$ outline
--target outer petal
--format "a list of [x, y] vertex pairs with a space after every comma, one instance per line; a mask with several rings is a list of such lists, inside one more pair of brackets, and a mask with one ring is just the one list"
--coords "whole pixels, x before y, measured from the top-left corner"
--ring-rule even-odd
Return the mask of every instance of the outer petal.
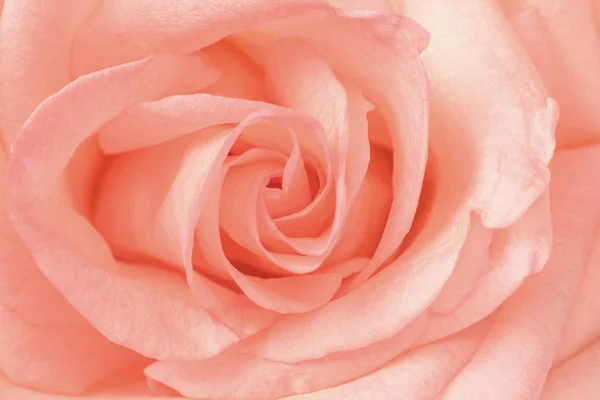
[[547, 374], [550, 368], [555, 350], [585, 267], [589, 259], [600, 219], [600, 195], [597, 184], [600, 174], [600, 146], [586, 148], [558, 153], [552, 165], [553, 179], [550, 189], [555, 238], [554, 245], [549, 262], [540, 274], [529, 278], [519, 289], [500, 309], [493, 327], [471, 361], [454, 380], [441, 398], [450, 400], [477, 397], [489, 399], [516, 399], [531, 400], [538, 399]]
[[399, 356], [382, 368], [370, 374], [355, 380], [337, 386], [312, 393], [284, 398], [288, 400], [368, 400], [373, 399], [390, 400], [394, 399], [411, 400], [432, 400], [456, 374], [475, 352], [489, 324], [483, 324], [451, 337], [430, 345], [422, 347]]
[[2, 81], [0, 88], [0, 126], [7, 149], [18, 133], [25, 120], [41, 101], [61, 88], [70, 81], [70, 69], [71, 43], [77, 29], [92, 12], [99, 0], [67, 0], [58, 7], [54, 4], [40, 0], [5, 0], [0, 24], [0, 74]]
[[99, 393], [93, 393], [77, 396], [54, 394], [38, 391], [15, 385], [4, 377], [0, 375], [0, 394], [1, 398], [9, 400], [129, 400], [133, 399], [140, 400], [184, 400], [184, 398], [179, 396], [157, 396], [152, 394], [144, 395], [135, 392]]
[[[560, 103], [561, 115], [557, 131], [557, 142], [559, 147], [570, 147], [600, 142], [600, 117], [597, 111], [600, 107], [600, 29], [600, 21], [597, 16], [598, 2], [594, 0], [571, 1], [567, 0], [502, 0], [500, 1], [533, 59], [545, 75], [550, 85], [552, 95]], [[545, 53], [540, 51], [539, 40], [544, 41]]]
[[[431, 141], [440, 144], [445, 143], [445, 149], [440, 147], [442, 164], [461, 163], [467, 174], [476, 173], [477, 188], [471, 201], [473, 208], [481, 214], [485, 227], [506, 227], [518, 219], [544, 190], [549, 180], [547, 165], [554, 151], [554, 130], [557, 118], [556, 102], [548, 98], [540, 79], [498, 7], [492, 2], [485, 0], [475, 0], [457, 3], [449, 0], [406, 0], [395, 2], [397, 10], [421, 23], [432, 35], [431, 44], [422, 55], [432, 83], [432, 126]], [[460, 160], [450, 153], [459, 153], [463, 156]]]
[[554, 365], [560, 364], [580, 351], [586, 346], [593, 342], [600, 334], [600, 296], [598, 296], [598, 291], [600, 287], [600, 232], [597, 233], [596, 245], [579, 287], [558, 347], [554, 361]]
[[193, 363], [171, 362], [158, 362], [145, 369], [148, 376], [173, 388], [185, 395], [195, 398], [204, 398], [229, 400], [256, 399], [268, 399], [310, 392], [334, 386], [360, 377], [380, 368], [400, 352], [410, 347], [422, 332], [427, 321], [426, 315], [422, 315], [410, 324], [405, 331], [387, 340], [382, 341], [372, 346], [351, 351], [332, 354], [316, 360], [294, 363], [282, 363], [243, 353], [239, 353], [233, 348], [209, 359]]
[[597, 340], [568, 360], [563, 364], [555, 368], [550, 372], [541, 395], [540, 400], [557, 400], [570, 399], [593, 400], [597, 398], [600, 391], [600, 340]]
[[146, 57], [152, 54], [165, 52], [190, 53], [212, 44], [223, 38], [233, 34], [259, 28], [263, 23], [325, 8], [322, 0], [253, 0], [241, 2], [237, 0], [190, 0], [173, 3], [160, 0], [153, 0], [133, 3], [127, 0], [104, 0], [78, 33], [73, 44], [73, 71], [76, 77], [93, 71]]
[[345, 10], [354, 11], [369, 11], [388, 12], [392, 12], [389, 0], [329, 0], [329, 3], [337, 7], [339, 7]]
[[14, 230], [9, 218], [5, 202], [5, 166], [4, 152], [0, 151], [0, 339], [0, 371], [16, 383], [45, 390], [66, 393], [80, 393], [108, 375], [129, 365], [144, 363], [145, 359], [137, 354], [110, 342], [95, 330], [61, 295], [39, 271], [27, 249]]
[[[162, 55], [87, 76], [74, 82], [46, 101], [34, 112], [13, 146], [13, 157], [8, 169], [9, 208], [15, 227], [31, 252], [39, 268], [51, 282], [97, 329], [111, 340], [131, 348], [142, 354], [156, 358], [197, 359], [219, 351], [236, 340], [236, 336], [216, 321], [205, 311], [194, 306], [193, 300], [182, 279], [154, 269], [115, 262], [109, 248], [95, 229], [62, 198], [59, 183], [62, 173], [77, 147], [104, 123], [127, 106], [142, 101], [149, 101], [172, 93], [194, 91], [206, 84], [204, 77], [195, 74], [205, 67], [196, 56], [162, 56]], [[141, 312], [149, 308], [151, 313]]]

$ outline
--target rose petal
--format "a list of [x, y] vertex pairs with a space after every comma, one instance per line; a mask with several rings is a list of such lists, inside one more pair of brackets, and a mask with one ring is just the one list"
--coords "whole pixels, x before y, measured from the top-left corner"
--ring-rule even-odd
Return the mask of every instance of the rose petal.
[[578, 290], [565, 326], [562, 333], [562, 337], [555, 355], [554, 364], [561, 363], [578, 352], [585, 346], [594, 341], [600, 333], [600, 298], [598, 295], [598, 288], [600, 288], [600, 231], [597, 235], [596, 244]]
[[[557, 143], [559, 148], [598, 143], [600, 128], [600, 119], [596, 111], [600, 106], [600, 76], [597, 71], [600, 70], [600, 36], [598, 32], [600, 21], [594, 18], [594, 8], [598, 3], [593, 0], [584, 0], [575, 2], [568, 0], [561, 0], [550, 2], [543, 0], [502, 0], [501, 3], [510, 17], [529, 12], [535, 12], [541, 20], [539, 26], [522, 27], [517, 31], [528, 48], [533, 46], [528, 45], [529, 37], [523, 33], [538, 30], [537, 36], [543, 36], [546, 42], [551, 63], [550, 74], [552, 81], [552, 95], [560, 104], [561, 116], [557, 129]], [[531, 55], [534, 60], [539, 59], [535, 52]]]
[[[421, 338], [420, 343], [427, 343], [459, 331], [482, 319], [500, 306], [521, 284], [529, 275], [539, 272], [545, 264], [549, 256], [552, 245], [552, 229], [550, 219], [549, 195], [544, 194], [535, 202], [519, 221], [507, 228], [494, 231], [488, 247], [482, 250], [486, 253], [489, 260], [484, 265], [477, 268], [469, 262], [468, 242], [463, 248], [461, 256], [454, 271], [460, 271], [468, 266], [474, 268], [482, 273], [472, 285], [467, 285], [459, 293], [466, 295], [455, 309], [443, 309], [438, 311], [452, 311], [447, 314], [431, 313], [427, 331]], [[444, 292], [446, 286], [433, 304], [434, 310]], [[451, 283], [453, 279], [452, 275], [446, 284]], [[475, 239], [473, 246], [479, 242]]]
[[[8, 205], [15, 227], [31, 252], [39, 268], [52, 283], [98, 330], [112, 341], [154, 358], [193, 359], [216, 353], [238, 338], [204, 311], [193, 306], [191, 296], [180, 278], [151, 268], [116, 263], [107, 245], [94, 228], [60, 197], [58, 180], [76, 148], [105, 122], [129, 105], [142, 101], [147, 101], [176, 92], [195, 90], [205, 85], [204, 77], [197, 78], [195, 73], [204, 67], [199, 58], [191, 56], [170, 56], [163, 55], [92, 74], [77, 80], [44, 102], [32, 115], [13, 146], [13, 157], [8, 169], [7, 187], [11, 188]], [[151, 308], [152, 313], [139, 312]]]
[[540, 400], [556, 400], [571, 399], [592, 400], [596, 399], [600, 390], [600, 341], [596, 340], [573, 357], [564, 362], [565, 363], [551, 370], [541, 394]]
[[444, 394], [443, 399], [460, 399], [478, 397], [489, 399], [537, 399], [551, 365], [554, 353], [579, 283], [593, 247], [600, 216], [600, 204], [597, 183], [600, 172], [600, 145], [576, 150], [559, 152], [552, 164], [553, 179], [550, 188], [554, 231], [555, 237], [553, 250], [547, 265], [541, 273], [528, 279], [510, 299], [506, 301], [498, 312], [494, 325], [470, 362], [452, 382]]
[[[444, 160], [443, 163], [461, 162], [468, 173], [478, 171], [476, 191], [471, 201], [473, 208], [481, 214], [484, 226], [495, 228], [508, 226], [518, 219], [544, 190], [549, 180], [547, 165], [554, 151], [554, 130], [557, 118], [556, 102], [548, 98], [537, 74], [512, 34], [511, 28], [500, 11], [493, 3], [482, 0], [462, 2], [457, 6], [454, 1], [408, 0], [396, 5], [397, 10], [423, 24], [431, 33], [434, 39], [422, 55], [432, 83], [432, 140], [453, 143], [443, 153], [463, 153], [464, 160]], [[469, 49], [469, 57], [459, 56], [458, 48]], [[444, 158], [454, 156], [444, 154]]]
[[36, 388], [71, 394], [80, 393], [99, 380], [128, 364], [139, 362], [143, 357], [110, 342], [100, 335], [60, 294], [39, 271], [25, 246], [12, 227], [5, 204], [5, 154], [0, 150], [0, 241], [3, 245], [0, 249], [0, 328], [0, 370], [14, 382]]
[[145, 369], [148, 376], [165, 384], [190, 397], [217, 399], [255, 399], [276, 398], [328, 388], [364, 375], [382, 366], [403, 350], [409, 347], [425, 328], [427, 316], [423, 315], [413, 321], [407, 329], [394, 337], [369, 347], [353, 351], [333, 354], [317, 360], [291, 364], [272, 361], [251, 355], [233, 351], [226, 351], [215, 357], [196, 363], [158, 362]]
[[156, 53], [170, 52], [179, 53], [190, 53], [212, 44], [229, 35], [254, 29], [269, 21], [285, 18], [325, 7], [321, 1], [313, 0], [254, 0], [250, 1], [228, 0], [194, 0], [174, 3], [166, 3], [161, 0], [152, 0], [134, 4], [127, 0], [103, 0], [90, 18], [82, 27], [73, 41], [73, 74], [77, 76], [104, 68], [143, 58]]
[[78, 396], [75, 397], [36, 391], [31, 389], [15, 385], [4, 377], [0, 375], [0, 396], [5, 399], [16, 400], [130, 400], [134, 398], [137, 400], [182, 400], [185, 398], [178, 396], [141, 396], [134, 394], [127, 393], [93, 394]]
[[329, 0], [328, 2], [333, 5], [341, 8], [345, 10], [354, 11], [371, 11], [388, 12], [392, 12], [390, 5], [389, 0]]
[[374, 399], [389, 400], [393, 399], [414, 400], [433, 399], [460, 370], [476, 350], [485, 332], [486, 325], [471, 328], [471, 329], [439, 342], [414, 350], [406, 354], [402, 354], [382, 368], [370, 374], [355, 380], [337, 386], [312, 393], [284, 398], [288, 400], [329, 400], [346, 399], [365, 400]]
[[233, 45], [222, 41], [202, 50], [202, 54], [206, 55], [211, 63], [220, 74], [219, 80], [213, 85], [207, 88], [207, 92], [213, 94], [226, 97], [265, 101], [267, 96], [266, 89], [264, 85], [264, 74], [259, 67], [252, 62], [247, 56]]
[[2, 10], [2, 22], [0, 26], [0, 74], [2, 78], [0, 89], [0, 126], [5, 144], [8, 148], [17, 135], [23, 123], [40, 102], [70, 82], [70, 70], [71, 42], [79, 26], [92, 12], [99, 0], [68, 0], [58, 7], [53, 4], [38, 0], [6, 0]]
[[552, 93], [553, 83], [553, 62], [549, 47], [550, 45], [544, 25], [543, 18], [537, 10], [528, 8], [511, 18], [511, 22], [520, 39], [522, 44], [526, 50], [549, 92]]
[[473, 215], [471, 219], [471, 229], [452, 273], [434, 302], [429, 309], [434, 313], [444, 314], [453, 312], [471, 292], [478, 278], [480, 278], [489, 267], [489, 249], [493, 234], [493, 230], [483, 227], [480, 220], [477, 216]]

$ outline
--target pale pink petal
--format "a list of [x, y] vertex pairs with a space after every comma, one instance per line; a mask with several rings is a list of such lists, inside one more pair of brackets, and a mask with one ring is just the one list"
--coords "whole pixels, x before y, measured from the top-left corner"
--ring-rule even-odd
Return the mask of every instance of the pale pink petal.
[[453, 381], [441, 398], [449, 400], [478, 397], [488, 399], [516, 399], [531, 400], [538, 399], [551, 364], [561, 333], [594, 244], [596, 231], [600, 218], [600, 204], [597, 183], [600, 173], [600, 145], [576, 150], [558, 152], [552, 164], [553, 179], [550, 187], [554, 233], [554, 246], [548, 263], [542, 272], [527, 279], [514, 295], [502, 305], [497, 314], [494, 325], [470, 362]]
[[[9, 193], [9, 210], [16, 229], [30, 250], [39, 268], [52, 283], [98, 330], [112, 341], [133, 349], [142, 354], [157, 358], [195, 359], [216, 353], [238, 338], [203, 310], [194, 306], [192, 297], [181, 278], [146, 266], [124, 265], [115, 261], [107, 244], [94, 228], [60, 196], [59, 180], [75, 149], [104, 123], [129, 105], [142, 101], [148, 101], [177, 92], [189, 92], [205, 85], [204, 78], [194, 74], [204, 66], [199, 58], [192, 56], [169, 56], [163, 55], [89, 75], [77, 80], [44, 102], [33, 114], [13, 145], [13, 156], [8, 169], [7, 186], [13, 189]], [[151, 308], [152, 313], [139, 312]]]
[[[518, 25], [517, 31], [528, 49], [532, 48], [530, 32], [538, 30], [535, 35], [544, 37], [547, 46], [550, 63], [551, 93], [560, 104], [561, 116], [557, 129], [557, 143], [560, 148], [597, 143], [600, 138], [600, 118], [596, 110], [600, 107], [600, 38], [599, 32], [600, 20], [594, 18], [594, 10], [598, 1], [590, 0], [573, 1], [569, 0], [556, 0], [549, 2], [545, 0], [500, 0], [509, 18], [519, 19], [518, 13], [536, 12], [541, 21], [529, 26]], [[540, 60], [539, 55], [536, 50], [531, 55], [534, 60]]]
[[257, 399], [276, 398], [328, 388], [358, 378], [379, 368], [396, 356], [395, 355], [411, 346], [425, 328], [426, 316], [422, 315], [416, 319], [400, 334], [369, 347], [347, 352], [332, 354], [316, 360], [290, 364], [273, 361], [247, 354], [237, 352], [233, 349], [224, 352], [210, 359], [194, 363], [168, 362], [158, 362], [145, 369], [148, 376], [173, 388], [185, 395], [196, 398], [224, 399]]
[[509, 18], [523, 46], [526, 50], [549, 92], [552, 93], [553, 83], [553, 60], [551, 56], [549, 41], [542, 16], [537, 9], [527, 8], [518, 14]]
[[89, 388], [92, 384], [129, 364], [144, 361], [143, 357], [110, 342], [94, 329], [61, 295], [39, 271], [27, 249], [12, 227], [6, 208], [4, 183], [5, 167], [4, 152], [0, 152], [0, 256], [0, 371], [15, 382], [32, 387], [64, 393], [79, 393]]
[[390, 400], [396, 399], [409, 400], [432, 400], [444, 387], [455, 376], [474, 353], [482, 339], [487, 325], [472, 328], [457, 335], [401, 355], [380, 369], [370, 374], [355, 380], [340, 385], [304, 395], [295, 396], [284, 398], [288, 400], [367, 400], [373, 399]]
[[123, 393], [91, 393], [77, 396], [54, 394], [46, 392], [38, 391], [28, 388], [16, 385], [4, 377], [0, 375], [0, 397], [9, 400], [129, 400], [133, 399], [138, 400], [184, 400], [184, 398], [179, 396], [172, 396], [140, 395], [137, 393], [121, 392]]
[[72, 40], [78, 28], [92, 12], [99, 0], [66, 0], [60, 7], [42, 0], [6, 0], [2, 10], [2, 17], [0, 26], [0, 74], [2, 81], [0, 88], [0, 126], [5, 145], [9, 147], [30, 113], [47, 97], [60, 89], [70, 81], [70, 61]]
[[387, 221], [392, 200], [392, 171], [391, 154], [375, 146], [371, 148], [370, 162], [367, 173], [344, 222], [339, 242], [325, 263], [337, 269], [336, 264], [354, 257], [372, 257], [378, 247], [383, 230]]
[[585, 346], [594, 341], [600, 333], [600, 296], [597, 294], [600, 287], [600, 232], [599, 232], [595, 247], [581, 283], [579, 287], [562, 335], [554, 360], [555, 365], [562, 362], [566, 359], [579, 351]]
[[220, 74], [218, 81], [206, 89], [207, 92], [220, 96], [253, 100], [265, 100], [267, 96], [264, 79], [264, 72], [256, 65], [241, 51], [232, 44], [224, 42], [220, 42], [203, 49], [202, 52]]
[[159, 0], [152, 0], [141, 3], [133, 3], [127, 0], [103, 0], [78, 33], [73, 44], [73, 72], [76, 77], [93, 71], [146, 57], [156, 53], [172, 52], [177, 53], [190, 53], [212, 44], [223, 38], [236, 33], [259, 28], [267, 22], [317, 10], [322, 10], [326, 7], [321, 0], [253, 0], [241, 2], [237, 0], [192, 0], [172, 3]]
[[563, 400], [567, 399], [588, 400], [593, 400], [597, 399], [600, 392], [600, 340], [596, 340], [559, 366], [552, 369], [547, 379], [541, 394], [540, 400]]
[[[478, 0], [457, 3], [449, 0], [407, 0], [395, 2], [397, 10], [421, 23], [433, 35], [430, 45], [422, 54], [432, 85], [432, 120], [431, 141], [445, 147], [439, 147], [443, 164], [460, 163], [464, 171], [475, 176], [477, 183], [470, 204], [481, 215], [484, 226], [494, 228], [505, 227], [516, 221], [545, 189], [549, 179], [548, 163], [554, 151], [554, 130], [557, 118], [557, 105], [547, 94], [535, 70], [514, 36], [510, 25], [494, 2]], [[458, 49], [469, 49], [469, 57], [465, 57]]]
[[341, 8], [345, 10], [354, 11], [369, 11], [388, 12], [392, 12], [389, 0], [329, 0], [328, 2], [334, 6]]
[[429, 309], [434, 313], [441, 314], [448, 314], [455, 310], [470, 294], [477, 281], [489, 268], [490, 257], [489, 252], [493, 234], [493, 230], [484, 227], [481, 223], [481, 219], [474, 214], [471, 219], [471, 228], [461, 251], [453, 272]]
[[[552, 245], [552, 233], [549, 198], [548, 194], [543, 194], [516, 223], [507, 228], [492, 231], [491, 241], [486, 248], [471, 249], [483, 257], [487, 257], [486, 263], [478, 267], [470, 263], [469, 255], [473, 253], [466, 252], [471, 245], [467, 240], [455, 269], [455, 273], [472, 267], [480, 273], [475, 275], [476, 281], [472, 282], [470, 277], [468, 281], [472, 283], [453, 293], [460, 302], [452, 302], [457, 308], [438, 308], [445, 291], [450, 289], [445, 287], [433, 304], [427, 331], [420, 340], [422, 344], [441, 338], [465, 328], [480, 320], [498, 308], [522, 283], [529, 275], [539, 272], [547, 261]], [[489, 235], [490, 230], [486, 228], [479, 228], [479, 235]], [[473, 240], [473, 247], [480, 242], [481, 238]], [[445, 285], [452, 284], [454, 273]], [[477, 234], [476, 230], [470, 233]]]

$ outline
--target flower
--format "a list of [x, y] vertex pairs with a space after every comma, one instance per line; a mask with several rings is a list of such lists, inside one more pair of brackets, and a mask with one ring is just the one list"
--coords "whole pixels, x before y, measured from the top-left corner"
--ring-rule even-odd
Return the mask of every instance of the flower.
[[[411, 0], [374, 1], [260, 0], [192, 0], [186, 1], [66, 0], [62, 6], [36, 0], [5, 0], [0, 19], [0, 130], [4, 147], [0, 168], [0, 361], [0, 394], [9, 399], [126, 398], [269, 399], [466, 399], [554, 399], [576, 390], [580, 399], [595, 393], [589, 365], [599, 362], [593, 342], [600, 323], [589, 319], [598, 282], [596, 245], [600, 194], [595, 187], [600, 168], [595, 110], [599, 35], [591, 26], [592, 2], [570, 7], [567, 2]], [[578, 48], [564, 48], [570, 29], [576, 29]]]

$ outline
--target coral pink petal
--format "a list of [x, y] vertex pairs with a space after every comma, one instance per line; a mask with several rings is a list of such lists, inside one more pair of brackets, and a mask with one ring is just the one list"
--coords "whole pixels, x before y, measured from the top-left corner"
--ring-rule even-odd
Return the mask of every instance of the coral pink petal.
[[161, 0], [150, 0], [136, 5], [127, 0], [106, 0], [101, 2], [91, 17], [78, 32], [73, 43], [73, 74], [78, 76], [104, 68], [143, 58], [158, 53], [190, 53], [216, 42], [221, 39], [233, 34], [256, 29], [267, 23], [316, 10], [327, 9], [320, 0], [254, 0], [250, 1], [228, 0], [195, 0], [173, 3], [165, 3]]
[[[372, 257], [377, 248], [388, 217], [392, 201], [392, 169], [391, 156], [379, 147], [373, 147], [370, 152], [370, 160], [367, 173], [357, 195], [355, 197], [344, 223], [343, 229], [338, 244], [325, 263], [335, 269], [339, 267], [338, 263], [354, 257]], [[353, 162], [348, 165], [355, 165]]]
[[316, 392], [303, 395], [288, 397], [281, 400], [368, 400], [372, 399], [391, 400], [395, 399], [412, 400], [432, 400], [457, 373], [475, 352], [483, 337], [486, 325], [472, 328], [453, 337], [428, 345], [398, 356], [382, 368], [358, 379]]
[[392, 12], [389, 0], [329, 0], [328, 2], [332, 5], [343, 9], [349, 11], [365, 11]]
[[[543, 194], [527, 211], [519, 221], [509, 227], [494, 231], [488, 247], [477, 251], [487, 253], [488, 260], [481, 270], [482, 274], [467, 289], [467, 296], [463, 298], [459, 297], [455, 299], [460, 301], [455, 309], [436, 309], [440, 304], [445, 288], [440, 294], [433, 305], [433, 311], [441, 311], [446, 313], [431, 313], [427, 331], [419, 342], [426, 343], [439, 339], [465, 328], [482, 319], [499, 307], [521, 284], [525, 278], [540, 271], [547, 261], [552, 245], [552, 229], [550, 219], [550, 210], [549, 195]], [[456, 265], [456, 272], [466, 267], [461, 262], [470, 261], [463, 247], [462, 260]], [[455, 278], [450, 277], [448, 284]]]
[[[527, 27], [519, 26], [518, 32], [524, 42], [528, 43], [529, 37], [523, 34], [538, 29], [537, 35], [544, 38], [551, 63], [550, 71], [552, 96], [556, 98], [560, 105], [561, 115], [557, 130], [557, 144], [559, 148], [578, 146], [600, 142], [600, 118], [596, 111], [600, 106], [600, 44], [598, 29], [600, 22], [594, 13], [598, 1], [592, 0], [583, 0], [575, 2], [568, 0], [560, 0], [549, 2], [542, 0], [504, 0], [500, 2], [505, 8], [509, 16], [516, 13], [534, 12], [539, 16], [540, 22], [538, 27], [531, 25]], [[539, 60], [538, 53], [530, 52], [533, 59]]]
[[548, 263], [540, 274], [528, 278], [512, 297], [502, 305], [494, 321], [494, 325], [470, 362], [452, 382], [441, 398], [449, 400], [477, 397], [489, 399], [538, 399], [552, 362], [553, 356], [572, 303], [595, 242], [596, 229], [600, 220], [600, 203], [596, 183], [600, 175], [600, 145], [576, 150], [559, 152], [551, 165], [553, 178], [550, 188], [554, 231], [554, 246]]
[[[194, 91], [206, 84], [192, 76], [204, 66], [199, 58], [192, 56], [173, 56], [161, 55], [86, 76], [75, 81], [47, 100], [34, 112], [13, 146], [13, 156], [8, 168], [7, 186], [11, 187], [8, 205], [14, 225], [30, 250], [40, 270], [80, 313], [112, 341], [133, 349], [144, 355], [156, 358], [196, 359], [215, 353], [236, 340], [236, 336], [216, 321], [205, 311], [194, 306], [191, 295], [180, 278], [149, 267], [116, 263], [108, 246], [92, 225], [66, 203], [59, 193], [59, 180], [75, 149], [104, 123], [129, 105], [142, 101], [150, 101], [173, 93]], [[154, 313], [141, 313], [142, 309], [153, 309]]]
[[471, 292], [478, 278], [486, 272], [489, 267], [489, 249], [493, 234], [493, 230], [483, 227], [480, 220], [477, 216], [473, 215], [471, 221], [471, 228], [465, 243], [462, 249], [453, 272], [438, 295], [435, 301], [430, 308], [433, 313], [444, 314], [449, 314], [457, 308]]
[[39, 391], [15, 385], [7, 379], [0, 375], [0, 397], [4, 399], [17, 400], [131, 400], [133, 397], [137, 400], [186, 400], [182, 397], [178, 396], [133, 395], [127, 392], [119, 393], [91, 393], [74, 397], [71, 395], [63, 395]]
[[426, 316], [423, 315], [416, 319], [400, 334], [372, 346], [348, 352], [333, 354], [317, 360], [291, 364], [272, 361], [251, 355], [236, 352], [234, 348], [210, 359], [193, 363], [171, 362], [158, 362], [145, 369], [148, 376], [175, 389], [185, 395], [193, 398], [228, 399], [270, 399], [318, 390], [334, 386], [362, 376], [381, 367], [412, 344], [422, 332], [426, 323]]
[[202, 50], [202, 54], [206, 55], [211, 63], [219, 72], [220, 76], [218, 80], [206, 90], [209, 93], [225, 97], [264, 101], [267, 95], [266, 90], [263, 71], [246, 55], [240, 50], [233, 45], [226, 42], [219, 42]]
[[13, 228], [6, 209], [4, 180], [5, 170], [4, 152], [0, 151], [0, 238], [2, 245], [0, 249], [0, 331], [0, 370], [15, 383], [44, 390], [62, 393], [77, 394], [89, 388], [92, 384], [129, 364], [143, 360], [141, 356], [109, 341], [100, 334], [71, 306], [38, 269], [27, 249]]
[[560, 400], [567, 399], [596, 400], [600, 391], [600, 340], [597, 340], [588, 346], [556, 368], [552, 369], [547, 379], [539, 400]]
[[552, 89], [554, 80], [553, 73], [553, 60], [551, 57], [549, 40], [542, 16], [536, 9], [527, 8], [518, 14], [509, 17], [512, 24], [523, 46], [526, 50], [549, 92], [552, 93]]
[[589, 263], [580, 284], [565, 327], [562, 333], [562, 337], [557, 350], [554, 361], [555, 364], [563, 362], [567, 358], [572, 356], [597, 338], [600, 333], [600, 296], [598, 296], [598, 288], [600, 288], [600, 235], [597, 234], [596, 244]]
[[[554, 151], [554, 130], [557, 118], [557, 104], [547, 94], [536, 72], [515, 38], [510, 25], [496, 6], [491, 2], [480, 0], [456, 3], [449, 0], [406, 0], [397, 5], [397, 10], [421, 23], [431, 33], [433, 40], [422, 55], [432, 83], [432, 120], [431, 141], [439, 143], [440, 157], [444, 158], [443, 164], [461, 163], [464, 171], [475, 174], [477, 187], [470, 204], [481, 216], [484, 226], [494, 228], [505, 227], [516, 221], [544, 190], [549, 180], [548, 163]], [[459, 56], [456, 51], [469, 48], [469, 57]]]
[[8, 148], [17, 135], [22, 125], [30, 114], [44, 99], [57, 91], [70, 81], [70, 61], [72, 40], [78, 28], [92, 12], [99, 0], [67, 0], [58, 7], [53, 4], [32, 0], [6, 0], [2, 8], [2, 22], [0, 26], [0, 74], [2, 81], [0, 88], [0, 125], [4, 142]]

